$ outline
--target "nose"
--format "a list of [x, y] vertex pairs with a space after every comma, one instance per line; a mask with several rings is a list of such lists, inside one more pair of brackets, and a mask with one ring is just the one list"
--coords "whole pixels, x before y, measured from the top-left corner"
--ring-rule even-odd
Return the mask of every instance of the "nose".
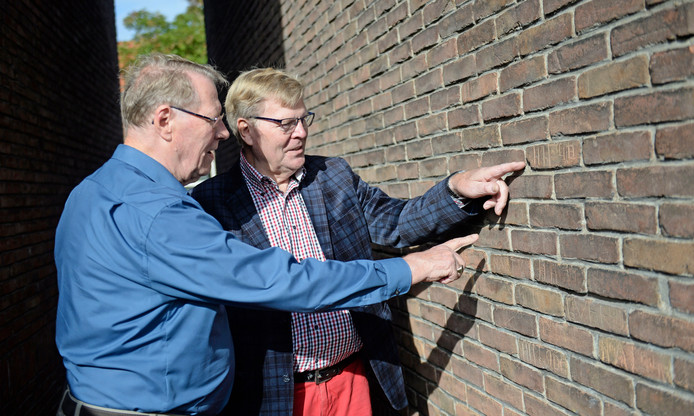
[[299, 121], [296, 126], [293, 132], [292, 131], [292, 136], [302, 138], [306, 138], [308, 134], [307, 130], [304, 126], [303, 122]]
[[227, 140], [230, 136], [230, 133], [226, 126], [224, 122], [218, 122], [216, 128], [216, 138], [221, 141]]

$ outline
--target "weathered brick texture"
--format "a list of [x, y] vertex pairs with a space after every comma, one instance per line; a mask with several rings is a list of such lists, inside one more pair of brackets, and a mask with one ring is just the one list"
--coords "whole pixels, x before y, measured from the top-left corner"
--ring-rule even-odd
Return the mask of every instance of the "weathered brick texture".
[[690, 0], [455, 0], [238, 1], [206, 0], [210, 58], [232, 76], [241, 69], [270, 64], [284, 66], [299, 74], [307, 84], [306, 104], [319, 115], [308, 142], [310, 153], [344, 157], [365, 180], [400, 198], [415, 197], [454, 171], [511, 160], [526, 160], [526, 171], [507, 179], [512, 200], [503, 216], [486, 215], [478, 226], [480, 241], [464, 252], [469, 268], [462, 280], [447, 287], [433, 285], [391, 302], [410, 398], [409, 414], [506, 415], [633, 415], [690, 414], [694, 404], [692, 330], [694, 316], [694, 3]]
[[0, 413], [8, 415], [54, 415], [65, 384], [63, 366], [55, 346], [55, 317], [57, 298], [56, 274], [53, 259], [53, 239], [56, 226], [69, 190], [107, 159], [122, 138], [118, 97], [118, 66], [113, 2], [103, 1], [98, 2], [74, 0], [59, 2], [38, 1], [5, 1], [0, 4], [0, 120], [0, 373], [0, 400], [3, 404]]

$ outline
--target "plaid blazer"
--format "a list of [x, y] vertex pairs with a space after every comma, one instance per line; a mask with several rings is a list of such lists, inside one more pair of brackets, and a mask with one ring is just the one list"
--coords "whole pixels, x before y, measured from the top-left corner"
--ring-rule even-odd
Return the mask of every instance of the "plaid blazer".
[[[457, 226], [476, 213], [476, 204], [469, 210], [460, 209], [448, 194], [444, 180], [420, 197], [409, 200], [393, 199], [379, 189], [368, 185], [357, 176], [343, 159], [307, 155], [305, 165], [306, 173], [299, 188], [326, 258], [344, 261], [372, 258], [372, 244], [399, 248], [433, 241], [455, 231]], [[253, 310], [229, 306], [227, 310], [235, 349], [235, 380], [230, 400], [223, 414], [246, 415], [291, 415], [293, 403], [293, 365], [291, 313], [267, 310]], [[241, 240], [259, 248], [269, 248], [270, 244], [237, 163], [230, 170], [199, 185], [192, 192], [193, 197], [228, 230]], [[381, 303], [351, 310], [353, 320], [364, 345], [363, 355], [369, 362], [375, 378], [393, 407], [398, 410], [407, 406], [403, 376], [390, 322], [391, 314], [387, 304]]]

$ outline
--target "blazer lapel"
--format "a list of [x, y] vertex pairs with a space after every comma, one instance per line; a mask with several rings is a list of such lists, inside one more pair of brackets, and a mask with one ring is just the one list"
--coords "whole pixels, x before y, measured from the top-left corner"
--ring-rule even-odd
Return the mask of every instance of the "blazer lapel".
[[333, 248], [331, 240], [326, 207], [320, 181], [318, 179], [317, 172], [311, 169], [309, 162], [306, 165], [306, 177], [303, 178], [301, 188], [301, 194], [321, 247], [326, 259], [334, 259]]
[[235, 219], [236, 223], [233, 228], [240, 231], [239, 239], [256, 247], [263, 249], [270, 247], [270, 243], [261, 220], [244, 179], [239, 169], [231, 179], [232, 186], [225, 204], [228, 213]]

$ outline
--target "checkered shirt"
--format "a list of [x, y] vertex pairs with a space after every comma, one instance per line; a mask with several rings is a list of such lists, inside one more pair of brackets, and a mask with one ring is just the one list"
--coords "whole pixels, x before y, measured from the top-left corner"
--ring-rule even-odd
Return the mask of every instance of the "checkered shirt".
[[[321, 248], [299, 188], [304, 172], [303, 168], [290, 179], [286, 194], [281, 192], [276, 182], [261, 174], [249, 164], [242, 153], [240, 164], [242, 173], [271, 245], [289, 251], [300, 261], [306, 258], [315, 258], [325, 262], [325, 256]], [[294, 361], [294, 372], [300, 372], [318, 369], [336, 364], [362, 348], [362, 342], [355, 329], [350, 313], [345, 310], [317, 313], [292, 313], [292, 326]]]

